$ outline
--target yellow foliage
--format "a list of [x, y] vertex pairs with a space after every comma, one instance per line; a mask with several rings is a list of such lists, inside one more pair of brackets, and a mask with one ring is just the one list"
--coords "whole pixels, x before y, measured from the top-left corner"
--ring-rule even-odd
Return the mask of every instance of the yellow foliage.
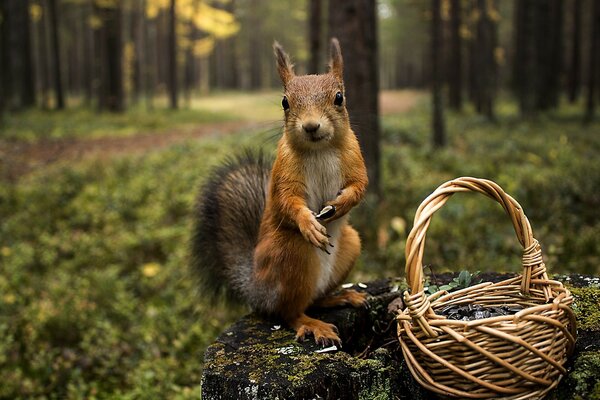
[[3, 246], [0, 250], [0, 254], [5, 257], [6, 257], [10, 256], [12, 252], [10, 248], [6, 246]]
[[160, 11], [168, 8], [170, 4], [170, 0], [147, 0], [146, 5], [146, 15], [149, 19], [153, 19], [156, 18]]
[[3, 301], [7, 304], [11, 304], [15, 303], [16, 299], [16, 297], [14, 294], [10, 293], [9, 294], [5, 294], [3, 297]]
[[34, 3], [30, 5], [29, 10], [30, 16], [32, 21], [37, 23], [41, 18], [43, 14], [43, 10], [41, 6], [41, 5]]
[[119, 0], [94, 0], [95, 5], [100, 8], [114, 8], [118, 6], [119, 4]]
[[239, 31], [239, 24], [235, 20], [235, 16], [229, 12], [212, 7], [203, 2], [199, 4], [197, 9], [193, 16], [192, 21], [198, 29], [200, 29], [218, 38], [226, 38], [235, 34]]
[[153, 277], [157, 275], [160, 271], [161, 267], [158, 263], [147, 263], [142, 266], [142, 274], [147, 277]]
[[123, 66], [124, 84], [124, 88], [126, 93], [130, 93], [133, 88], [134, 70], [134, 65], [136, 58], [136, 52], [134, 43], [132, 41], [128, 41], [124, 46], [123, 57]]
[[199, 57], [203, 57], [211, 53], [214, 47], [215, 41], [214, 37], [209, 36], [195, 41], [193, 47], [193, 54]]
[[473, 35], [471, 31], [468, 26], [469, 25], [463, 24], [462, 23], [459, 30], [459, 34], [462, 39], [469, 40], [473, 38]]
[[450, 2], [449, 0], [442, 0], [441, 5], [441, 16], [442, 20], [446, 21], [450, 20], [450, 11], [451, 7]]
[[103, 26], [103, 22], [101, 18], [100, 18], [96, 15], [91, 15], [88, 19], [88, 24], [90, 27], [91, 28], [95, 30], [100, 28]]

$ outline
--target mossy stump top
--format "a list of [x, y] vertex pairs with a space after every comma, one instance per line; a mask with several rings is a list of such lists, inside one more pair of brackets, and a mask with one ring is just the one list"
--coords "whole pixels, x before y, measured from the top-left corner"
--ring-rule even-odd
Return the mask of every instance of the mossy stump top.
[[[294, 338], [294, 332], [277, 320], [272, 320], [253, 314], [247, 315], [225, 330], [206, 351], [202, 382], [202, 399], [408, 399], [426, 399], [435, 398], [433, 394], [421, 388], [414, 380], [404, 364], [395, 334], [394, 315], [388, 312], [388, 308], [402, 306], [398, 302], [401, 291], [392, 279], [366, 283], [365, 289], [355, 284], [354, 289], [367, 291], [371, 296], [368, 308], [355, 309], [349, 307], [309, 311], [310, 315], [335, 324], [339, 328], [343, 349], [324, 351], [311, 340], [299, 344]], [[575, 303], [574, 307], [580, 329], [575, 353], [568, 365], [570, 374], [563, 379], [557, 389], [548, 395], [548, 399], [600, 399], [600, 279], [578, 275], [554, 276], [574, 289]], [[486, 274], [485, 281], [503, 280], [506, 275]], [[452, 280], [452, 274], [445, 274], [438, 280], [443, 283]]]

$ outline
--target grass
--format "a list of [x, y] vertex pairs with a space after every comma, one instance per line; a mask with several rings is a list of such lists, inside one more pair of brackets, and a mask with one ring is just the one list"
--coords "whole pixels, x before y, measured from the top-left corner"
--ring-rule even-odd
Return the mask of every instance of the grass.
[[[245, 310], [207, 305], [187, 268], [187, 247], [195, 192], [212, 166], [242, 146], [261, 146], [273, 151], [276, 139], [271, 132], [257, 131], [182, 143], [144, 154], [86, 158], [76, 163], [52, 165], [20, 178], [16, 183], [0, 181], [0, 398], [198, 398], [203, 352], [219, 332]], [[369, 200], [354, 212], [353, 220], [365, 238], [366, 248], [352, 279], [362, 279], [403, 274], [403, 242], [418, 203], [443, 181], [463, 174], [492, 178], [521, 202], [545, 251], [546, 262], [551, 271], [599, 273], [600, 257], [599, 188], [600, 123], [583, 127], [577, 118], [579, 109], [566, 107], [533, 121], [520, 121], [513, 103], [500, 103], [498, 123], [493, 124], [469, 111], [448, 115], [449, 148], [433, 152], [429, 145], [429, 108], [425, 101], [412, 112], [383, 118], [383, 149], [384, 203], [378, 208]], [[519, 270], [519, 247], [508, 220], [499, 207], [480, 195], [457, 195], [436, 216], [430, 228], [424, 259], [436, 269]], [[108, 126], [112, 123], [95, 121], [96, 114], [83, 110], [65, 111], [61, 118], [75, 136], [88, 136], [85, 126]], [[37, 115], [33, 112], [12, 117], [13, 137], [34, 138], [46, 135], [34, 130], [46, 123], [20, 120]], [[243, 119], [218, 96], [194, 104], [194, 108], [215, 107], [209, 113]], [[165, 111], [156, 131], [187, 122], [189, 117]], [[124, 115], [118, 131], [98, 129], [96, 135], [142, 129], [143, 125], [131, 127]], [[230, 93], [222, 95], [235, 103], [253, 105], [251, 100]], [[256, 115], [271, 101], [265, 98]]]
[[132, 136], [141, 133], [162, 133], [166, 131], [191, 129], [199, 124], [208, 123], [215, 123], [244, 119], [241, 115], [234, 113], [232, 109], [213, 107], [203, 99], [198, 105], [194, 104], [190, 107], [173, 111], [163, 107], [150, 110], [141, 105], [133, 107], [122, 113], [102, 113], [82, 107], [72, 108], [58, 112], [35, 109], [17, 113], [10, 113], [5, 116], [3, 123], [4, 127], [2, 137], [6, 139], [34, 142], [40, 139], [87, 138]]

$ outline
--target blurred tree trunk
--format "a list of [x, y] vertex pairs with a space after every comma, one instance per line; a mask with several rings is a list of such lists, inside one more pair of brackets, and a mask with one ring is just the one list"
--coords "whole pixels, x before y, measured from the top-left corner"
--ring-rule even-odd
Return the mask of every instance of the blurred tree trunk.
[[459, 112], [462, 107], [462, 43], [460, 31], [462, 21], [461, 20], [461, 13], [460, 0], [451, 0], [450, 41], [450, 45], [451, 49], [450, 54], [449, 77], [449, 107]]
[[[236, 36], [216, 40], [215, 46], [213, 52], [208, 56], [210, 63], [210, 84], [211, 88], [228, 89], [233, 89], [237, 88], [239, 78], [237, 69], [238, 65], [237, 60], [237, 46]], [[223, 10], [235, 15], [235, 0], [230, 0], [225, 3], [215, 3], [213, 7]]]
[[529, 38], [532, 36], [532, 16], [533, 8], [530, 0], [515, 0], [515, 20], [514, 24], [515, 28], [514, 42], [515, 54], [513, 66], [513, 74], [512, 81], [514, 90], [519, 102], [519, 106], [522, 114], [526, 115], [532, 113], [534, 108], [533, 99], [534, 82], [527, 78], [532, 75], [533, 65], [534, 60], [532, 55], [533, 49], [531, 48], [533, 44]]
[[329, 0], [329, 19], [328, 23], [330, 36], [339, 38], [345, 62], [344, 67], [344, 75], [347, 106], [350, 116], [350, 120], [356, 131], [366, 163], [369, 179], [369, 192], [380, 196], [380, 131], [378, 115], [378, 73], [376, 0]]
[[[53, 68], [51, 64], [51, 47], [49, 44], [49, 38], [51, 38], [51, 26], [49, 14], [48, 12], [42, 12], [42, 21], [40, 43], [40, 68], [42, 69], [41, 74], [41, 100], [42, 108], [47, 110], [51, 108], [51, 90], [53, 74], [52, 75]], [[46, 0], [43, 4], [45, 10], [48, 10], [48, 4]]]
[[570, 71], [568, 83], [569, 87], [569, 102], [574, 103], [579, 96], [581, 81], [581, 46], [582, 24], [582, 0], [574, 0], [573, 5], [573, 24], [572, 41], [571, 58]]
[[492, 20], [492, 16], [495, 11], [495, 2], [492, 0], [477, 0], [478, 14], [479, 16], [477, 24], [476, 41], [477, 54], [476, 59], [476, 71], [475, 76], [476, 82], [476, 105], [477, 111], [483, 114], [491, 120], [495, 119], [493, 104], [495, 93], [497, 71], [496, 66], [494, 53], [497, 45], [497, 30], [496, 23]]
[[176, 28], [176, 0], [170, 0], [169, 15], [168, 53], [169, 64], [168, 71], [169, 69], [168, 78], [168, 83], [170, 98], [170, 109], [178, 109], [178, 93], [177, 70], [177, 51]]
[[441, 13], [441, 0], [431, 0], [432, 11], [431, 32], [431, 63], [432, 85], [432, 103], [433, 107], [432, 124], [433, 131], [432, 140], [434, 148], [440, 148], [446, 145], [445, 123], [444, 119], [442, 97], [441, 91], [442, 81], [441, 67], [440, 63], [442, 54], [442, 34], [441, 30], [442, 26]]
[[544, 76], [543, 82], [540, 87], [541, 92], [538, 101], [540, 110], [547, 110], [558, 106], [560, 97], [562, 69], [564, 30], [564, 0], [547, 0], [547, 21], [539, 37], [542, 41], [537, 43], [546, 43], [547, 47], [543, 53], [545, 59], [540, 62]]
[[2, 0], [6, 3], [8, 11], [9, 38], [8, 49], [10, 53], [9, 59], [11, 79], [14, 88], [14, 92], [18, 97], [17, 108], [35, 106], [35, 76], [33, 62], [31, 43], [30, 28], [29, 0]]
[[468, 73], [468, 97], [469, 101], [475, 104], [477, 103], [478, 94], [478, 90], [477, 86], [478, 82], [477, 77], [478, 72], [477, 69], [478, 51], [476, 39], [476, 34], [478, 18], [478, 13], [479, 13], [477, 0], [473, 0], [469, 2], [468, 13], [468, 26], [470, 33], [467, 41], [468, 45], [468, 63], [467, 67]]
[[513, 69], [513, 77], [514, 87], [518, 97], [522, 114], [527, 115], [552, 108], [558, 105], [560, 93], [560, 81], [562, 70], [562, 64], [563, 16], [564, 4], [563, 0], [548, 0], [544, 1], [530, 0], [520, 0], [515, 2], [516, 10], [516, 27], [515, 44], [516, 50]]
[[320, 63], [322, 30], [321, 27], [322, 13], [321, 0], [310, 0], [309, 3], [308, 29], [309, 45], [309, 60], [307, 68], [307, 74], [319, 74], [321, 67]]
[[9, 44], [8, 40], [9, 34], [9, 27], [8, 23], [9, 19], [7, 1], [5, 0], [0, 1], [0, 78], [0, 119], [2, 116], [3, 112], [7, 107], [10, 94], [10, 84], [11, 78], [9, 62]]
[[134, 103], [138, 102], [143, 91], [144, 82], [143, 77], [143, 65], [145, 58], [144, 50], [145, 50], [144, 32], [145, 16], [144, 0], [137, 0], [130, 6], [132, 7], [131, 18], [131, 36], [134, 48], [132, 98]]
[[53, 59], [53, 65], [54, 77], [53, 82], [56, 105], [56, 109], [63, 110], [65, 105], [62, 84], [61, 71], [62, 73], [61, 64], [61, 58], [59, 38], [59, 27], [58, 22], [56, 0], [48, 0], [49, 13], [51, 24], [51, 29], [52, 33], [51, 36]]
[[123, 52], [122, 45], [121, 18], [121, 9], [119, 5], [100, 5], [94, 2], [99, 17], [102, 22], [102, 26], [97, 31], [97, 43], [99, 43], [99, 50], [97, 54], [97, 61], [99, 66], [98, 105], [100, 110], [107, 110], [113, 112], [119, 112], [124, 110], [124, 98], [122, 67]]
[[251, 32], [248, 38], [249, 40], [248, 46], [249, 54], [249, 83], [250, 89], [258, 89], [262, 87], [262, 62], [261, 51], [263, 44], [262, 36], [260, 28], [261, 24], [261, 15], [259, 15], [259, 0], [250, 0], [249, 5], [249, 16], [248, 21], [251, 28]]
[[[157, 22], [158, 18], [147, 20], [144, 28], [144, 33], [145, 53], [146, 57], [144, 61], [144, 78], [146, 105], [148, 110], [152, 110], [154, 106], [154, 96], [157, 77], [157, 57], [156, 53], [157, 49]], [[144, 7], [145, 9], [146, 0], [144, 0]]]
[[93, 14], [93, 6], [89, 0], [84, 5], [83, 17], [85, 17], [84, 32], [84, 37], [81, 39], [84, 41], [83, 64], [82, 64], [84, 84], [85, 99], [85, 103], [87, 106], [91, 106], [94, 98], [94, 90], [96, 82], [96, 76], [94, 72], [94, 57], [96, 46], [94, 42], [94, 31], [90, 24], [90, 18]]
[[585, 118], [585, 122], [589, 123], [593, 120], [595, 111], [596, 99], [596, 93], [598, 82], [598, 71], [600, 64], [600, 5], [600, 1], [592, 1], [591, 11], [592, 17], [591, 21], [589, 46], [590, 46], [589, 60], [587, 97]]

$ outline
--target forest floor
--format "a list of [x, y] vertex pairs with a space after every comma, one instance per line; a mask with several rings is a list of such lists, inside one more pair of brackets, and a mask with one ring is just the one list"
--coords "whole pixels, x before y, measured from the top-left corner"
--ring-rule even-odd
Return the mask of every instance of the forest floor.
[[[34, 170], [45, 167], [54, 162], [70, 162], [80, 160], [88, 156], [107, 157], [123, 154], [139, 153], [162, 148], [189, 140], [210, 136], [227, 135], [235, 132], [265, 130], [277, 130], [280, 124], [275, 118], [274, 109], [279, 113], [279, 108], [274, 99], [278, 99], [278, 94], [273, 92], [261, 92], [253, 94], [226, 93], [219, 95], [213, 95], [193, 101], [190, 110], [200, 110], [216, 117], [204, 122], [193, 123], [186, 119], [182, 124], [175, 120], [173, 126], [147, 131], [142, 130], [124, 135], [119, 133], [118, 129], [113, 132], [106, 130], [102, 133], [87, 137], [81, 134], [73, 135], [67, 134], [63, 137], [39, 137], [34, 140], [21, 140], [18, 135], [13, 135], [11, 140], [0, 140], [0, 162], [1, 178], [13, 181]], [[423, 93], [411, 90], [385, 91], [380, 94], [381, 115], [388, 115], [408, 112], [415, 107]], [[40, 118], [57, 119], [61, 116], [46, 114]], [[70, 126], [75, 131], [79, 131], [78, 127]], [[262, 112], [256, 112], [257, 105]]]

